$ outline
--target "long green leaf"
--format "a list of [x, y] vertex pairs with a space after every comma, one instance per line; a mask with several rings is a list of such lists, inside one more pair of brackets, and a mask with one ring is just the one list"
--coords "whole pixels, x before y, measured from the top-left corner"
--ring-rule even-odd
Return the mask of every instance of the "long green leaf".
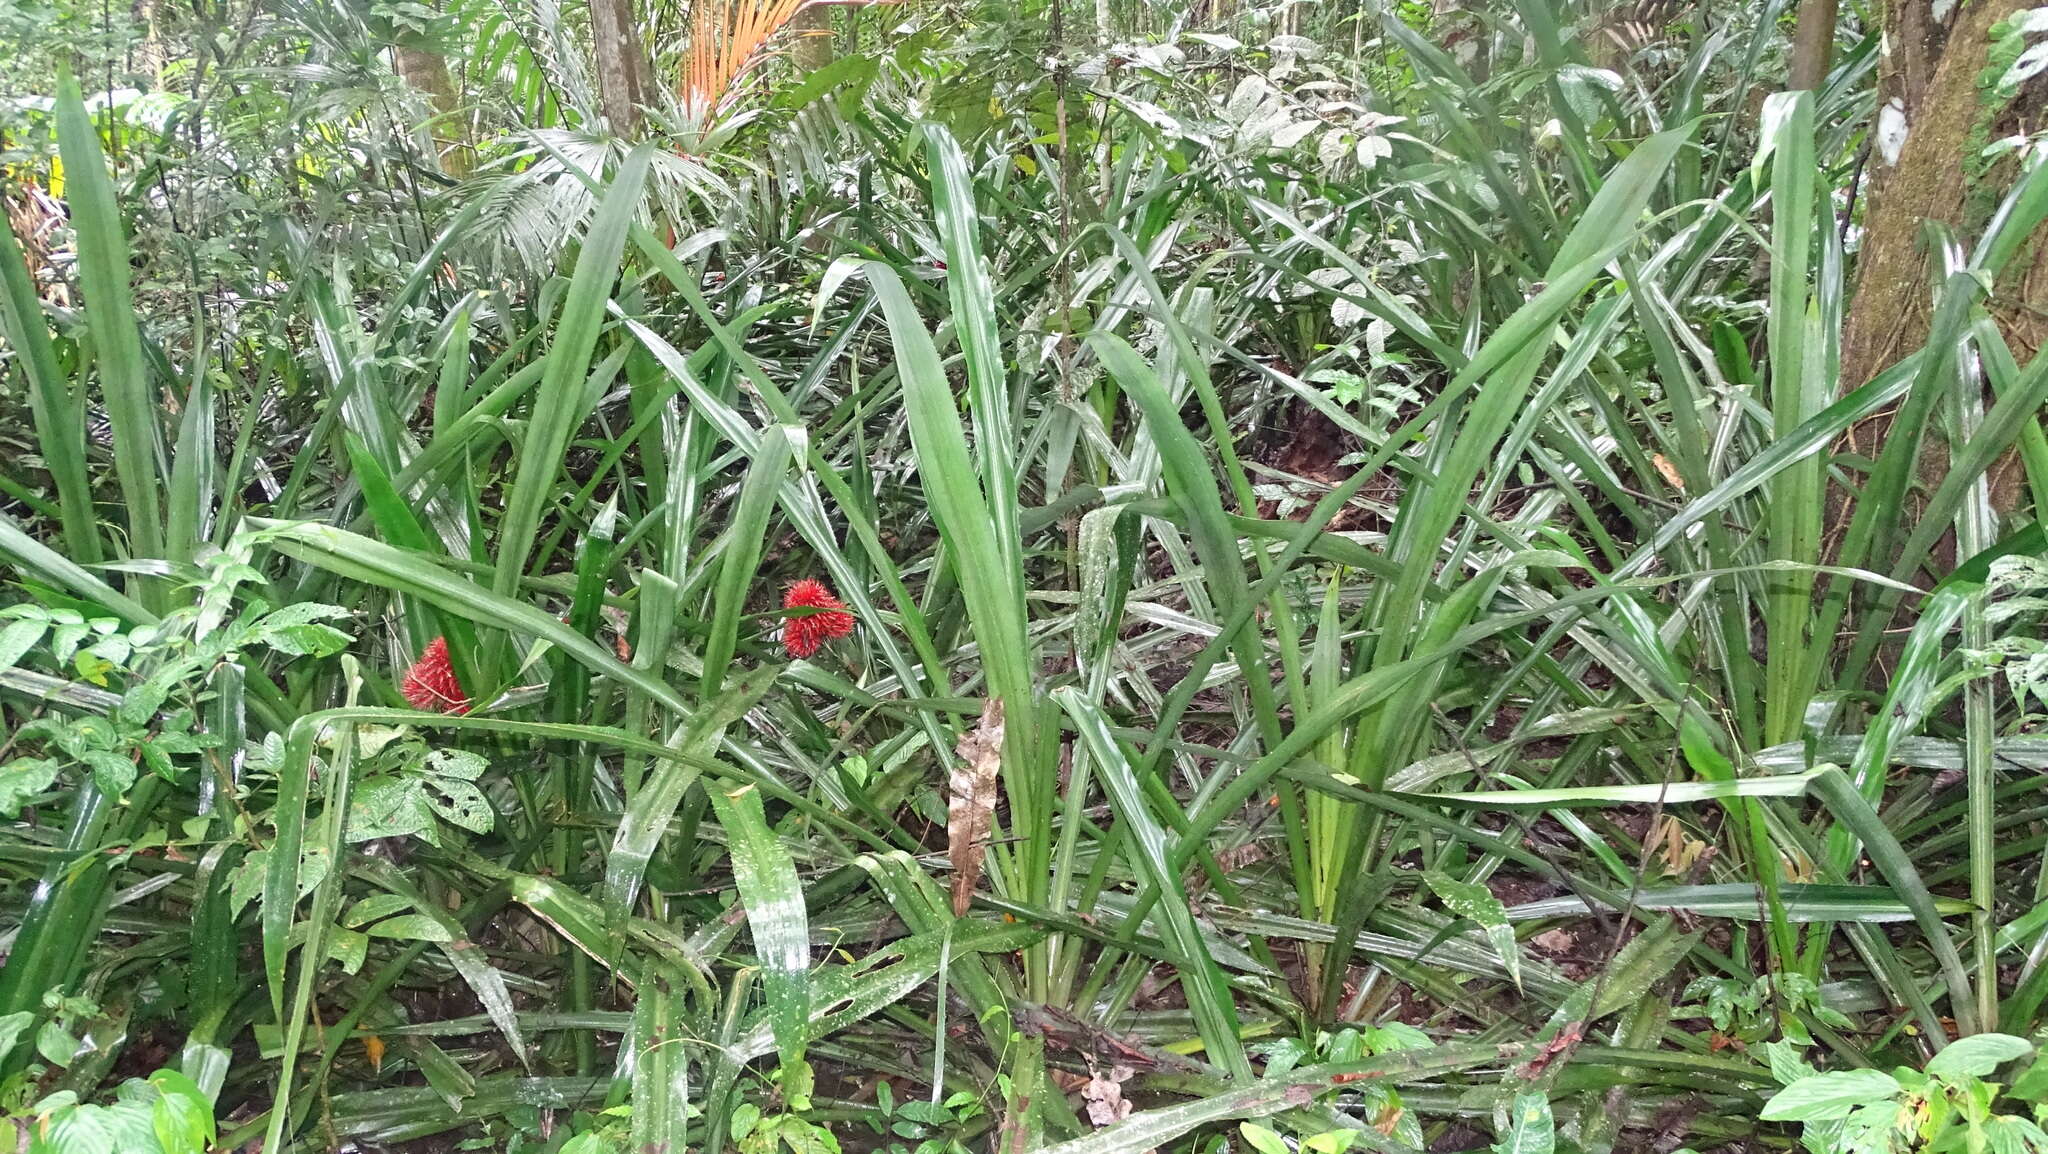
[[963, 354], [969, 387], [969, 408], [976, 432], [975, 449], [991, 517], [1002, 571], [1015, 575], [1013, 596], [1022, 599], [1023, 564], [1017, 522], [1017, 478], [1010, 416], [1011, 404], [995, 314], [997, 298], [980, 245], [980, 219], [973, 182], [957, 141], [937, 122], [924, 125], [936, 223], [946, 251], [946, 284], [954, 334]]
[[689, 1023], [683, 1012], [683, 995], [678, 981], [659, 968], [636, 983], [636, 1002], [629, 1034], [621, 1044], [632, 1052], [630, 1143], [632, 1149], [652, 1152], [685, 1151], [688, 1135], [689, 1078]]
[[[93, 337], [100, 387], [114, 435], [117, 478], [127, 516], [131, 557], [156, 558], [163, 556], [163, 521], [159, 495], [167, 483], [158, 404], [153, 392], [129, 281], [130, 250], [97, 132], [75, 81], [66, 73], [60, 77], [56, 116], [58, 141], [66, 178], [66, 195], [78, 239], [79, 267], [88, 327]], [[131, 581], [130, 595], [153, 584], [137, 578]], [[139, 598], [150, 605], [154, 594]]]
[[795, 446], [802, 446], [806, 435], [802, 429], [776, 424], [762, 436], [743, 483], [737, 505], [728, 523], [713, 604], [711, 631], [704, 650], [703, 693], [714, 697], [719, 691], [735, 649], [750, 586], [755, 582], [777, 493], [784, 483]]
[[[327, 867], [316, 882], [307, 887], [301, 849], [305, 842], [303, 793], [315, 772], [313, 760], [314, 740], [321, 735], [310, 727], [294, 730], [279, 779], [299, 782], [298, 806], [280, 813], [265, 877], [262, 914], [266, 964], [272, 984], [272, 1007], [284, 1029], [284, 1045], [264, 1148], [282, 1149], [289, 1120], [295, 1065], [321, 971], [328, 961], [326, 941], [340, 908], [348, 806], [356, 765], [354, 727], [344, 724], [331, 731], [333, 751], [320, 773], [324, 807], [319, 820], [317, 848], [323, 852]], [[313, 891], [307, 928], [288, 1005], [282, 996], [282, 973], [291, 927], [302, 889]]]
[[250, 518], [251, 525], [268, 533], [279, 549], [341, 576], [417, 597], [478, 624], [551, 642], [590, 670], [641, 691], [684, 718], [693, 711], [673, 689], [651, 672], [626, 665], [598, 644], [541, 609], [499, 595], [449, 571], [424, 557], [330, 526]]
[[[1950, 996], [1950, 1011], [1963, 1034], [1974, 1033], [1975, 1003], [1968, 974], [1941, 918], [1941, 911], [1912, 860], [1847, 775], [1832, 767], [1825, 767], [1813, 777], [1813, 790], [1852, 834], [1862, 841], [1865, 852], [1912, 912], [1914, 920], [1933, 951]], [[1922, 1022], [1936, 1039], [1946, 1037], [1939, 1021]]]
[[67, 549], [73, 560], [89, 565], [103, 559], [88, 472], [87, 445], [81, 413], [82, 398], [62, 376], [32, 277], [11, 227], [0, 228], [0, 332], [14, 349], [28, 379], [30, 408], [39, 452], [55, 483]]
[[738, 721], [773, 685], [780, 668], [768, 668], [751, 672], [678, 730], [673, 745], [679, 756], [662, 762], [627, 805], [606, 861], [605, 894], [609, 917], [616, 922], [628, 912], [643, 880], [646, 867], [689, 787], [698, 780], [698, 765], [713, 752], [726, 728]]
[[1232, 993], [1196, 926], [1189, 898], [1169, 854], [1165, 831], [1147, 808], [1136, 777], [1097, 708], [1074, 687], [1063, 687], [1053, 695], [1068, 715], [1087, 750], [1120, 822], [1130, 830], [1129, 843], [1137, 865], [1165, 896], [1159, 910], [1176, 951], [1184, 991], [1210, 1058], [1234, 1078], [1247, 1079], [1252, 1073], [1239, 1038], [1240, 1028]]
[[106, 608], [135, 623], [151, 623], [158, 619], [149, 609], [110, 586], [68, 558], [33, 538], [5, 513], [0, 513], [0, 556], [24, 576], [42, 581]]
[[617, 279], [628, 228], [640, 205], [642, 187], [652, 160], [654, 145], [651, 141], [636, 147], [615, 175], [584, 238], [553, 343], [549, 349], [496, 542], [497, 557], [492, 590], [502, 597], [512, 595], [525, 574], [541, 519], [557, 491], [556, 481], [571, 437], [587, 415], [585, 384], [613, 285]]
[[1467, 1045], [1396, 1051], [1365, 1061], [1308, 1067], [1268, 1077], [1242, 1088], [1229, 1089], [1197, 1101], [1142, 1111], [1088, 1136], [1046, 1147], [1041, 1154], [1136, 1154], [1162, 1146], [1200, 1126], [1231, 1119], [1262, 1117], [1311, 1102], [1316, 1095], [1338, 1084], [1392, 1082], [1512, 1059], [1515, 1048]]
[[807, 1044], [811, 1002], [809, 930], [803, 890], [788, 851], [766, 821], [759, 791], [749, 786], [735, 790], [713, 789], [709, 794], [720, 824], [725, 829], [732, 858], [734, 875], [763, 970], [763, 980], [774, 1035], [784, 1063], [800, 1062]]

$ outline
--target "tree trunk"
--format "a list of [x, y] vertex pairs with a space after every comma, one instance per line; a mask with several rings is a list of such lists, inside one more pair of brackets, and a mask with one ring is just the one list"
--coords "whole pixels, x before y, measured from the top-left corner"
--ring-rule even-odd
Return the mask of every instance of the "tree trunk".
[[[1935, 5], [1919, 2], [1887, 3], [1884, 13], [1885, 54], [1880, 65], [1877, 118], [1865, 167], [1869, 183], [1861, 243], [1856, 254], [1856, 289], [1845, 319], [1840, 355], [1839, 391], [1852, 391], [1927, 342], [1937, 266], [1924, 241], [1923, 224], [1944, 224], [1963, 245], [1971, 245], [2009, 189], [2016, 170], [2010, 158], [1993, 161], [1981, 157], [1987, 142], [2031, 129], [2043, 106], [2040, 80], [2030, 82], [2011, 100], [1996, 97], [1985, 80], [1993, 26], [2034, 4], [2029, 0], [1961, 0], [1943, 22], [1934, 20]], [[2038, 241], [2017, 254], [2001, 273], [1986, 307], [2020, 364], [2027, 363], [2048, 337], [2048, 262]], [[1889, 411], [1869, 418], [1845, 434], [1848, 450], [1874, 459], [1893, 424]], [[2023, 494], [2010, 460], [1992, 470], [1992, 503], [2001, 514], [2013, 510]], [[1930, 436], [1917, 466], [1924, 485], [1937, 484], [1947, 471], [1947, 447]], [[1839, 506], [1829, 520], [1831, 540], [1846, 526], [1846, 512]], [[1953, 553], [1947, 542], [1936, 551], [1942, 559]]]
[[591, 0], [590, 8], [601, 111], [613, 134], [628, 137], [635, 135], [639, 124], [640, 109], [647, 101], [647, 80], [649, 68], [639, 37], [630, 0]]
[[1790, 90], [1818, 91], [1825, 81], [1831, 61], [1832, 51], [1837, 26], [1838, 0], [1802, 0], [1798, 12], [1790, 70]]
[[[2015, 119], [2041, 103], [2037, 92], [2025, 92], [2008, 108], [1993, 107], [1979, 87], [1993, 25], [2032, 4], [2026, 0], [1963, 0], [1945, 25], [1932, 20], [1932, 5], [1917, 2], [1886, 5], [1884, 32], [1890, 50], [1882, 61], [1878, 92], [1879, 124], [1867, 163], [1869, 186], [1863, 238], [1857, 257], [1857, 289], [1846, 319], [1841, 354], [1841, 389], [1850, 391], [1925, 342], [1929, 324], [1932, 268], [1920, 240], [1923, 221], [1945, 224], [1966, 244], [1975, 237], [2004, 193], [2014, 170], [2006, 161], [1987, 172], [1978, 167], [1982, 145], [2009, 132]], [[1992, 309], [2021, 363], [2040, 345], [2043, 332], [2028, 303], [2043, 275], [2037, 251], [2019, 255], [2002, 275]], [[1894, 158], [1887, 154], [1886, 126], [1903, 123], [1907, 137]]]
[[151, 79], [153, 89], [161, 88], [163, 68], [167, 59], [160, 17], [158, 0], [134, 0], [133, 13], [135, 23], [143, 30], [143, 36], [129, 65], [129, 71], [148, 75]]
[[814, 72], [831, 63], [834, 58], [834, 48], [830, 7], [823, 4], [813, 3], [802, 8], [791, 18], [786, 27], [793, 38], [792, 51], [793, 61], [799, 70], [806, 73]]
[[456, 116], [459, 101], [445, 58], [437, 53], [419, 48], [399, 46], [394, 48], [394, 60], [396, 71], [405, 84], [427, 96], [436, 114], [432, 135], [444, 171], [456, 177], [466, 176], [472, 165], [466, 128]]

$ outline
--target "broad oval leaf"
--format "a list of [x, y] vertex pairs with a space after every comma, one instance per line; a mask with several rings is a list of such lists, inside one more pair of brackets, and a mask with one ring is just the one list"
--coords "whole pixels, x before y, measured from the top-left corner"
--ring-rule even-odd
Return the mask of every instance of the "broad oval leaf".
[[1926, 1063], [1925, 1072], [1938, 1077], [1986, 1077], [2005, 1062], [2027, 1056], [2033, 1052], [2034, 1046], [2024, 1038], [1998, 1033], [1985, 1033], [1958, 1039], [1945, 1047]]
[[1842, 1118], [1858, 1106], [1892, 1097], [1900, 1091], [1900, 1084], [1889, 1075], [1877, 1070], [1860, 1069], [1828, 1072], [1800, 1079], [1777, 1093], [1764, 1106], [1759, 1116], [1764, 1120], [1783, 1121], [1816, 1121]]
[[1546, 1095], [1534, 1092], [1517, 1095], [1510, 1110], [1509, 1125], [1493, 1148], [1494, 1154], [1551, 1154], [1555, 1146], [1555, 1129], [1552, 1111]]

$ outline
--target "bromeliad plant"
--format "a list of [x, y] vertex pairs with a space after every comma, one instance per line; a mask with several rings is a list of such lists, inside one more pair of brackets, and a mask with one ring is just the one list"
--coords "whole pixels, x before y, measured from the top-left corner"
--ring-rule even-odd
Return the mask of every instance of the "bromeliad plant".
[[[134, 1023], [109, 1051], [164, 1053], [223, 1119], [222, 1145], [329, 1149], [446, 1135], [523, 1150], [825, 1149], [878, 1122], [907, 1149], [1423, 1148], [1450, 1117], [1491, 1119], [1502, 1149], [1601, 1148], [1681, 1102], [1700, 1144], [1746, 1137], [1798, 1041], [1818, 1067], [1901, 1067], [1938, 1080], [1995, 1026], [2025, 1032], [2048, 985], [2033, 715], [1992, 673], [2023, 668], [2037, 530], [1990, 504], [1998, 469], [2041, 491], [2048, 360], [2021, 364], [1981, 297], [2048, 212], [2040, 170], [2026, 170], [1968, 246], [1945, 246], [1931, 338], [1878, 377], [1837, 396], [1844, 190], [1855, 166], [1860, 55], [1824, 94], [1773, 97], [1760, 120], [1705, 114], [1756, 79], [1719, 32], [1694, 44], [1668, 87], [1599, 76], [1546, 4], [1501, 6], [1485, 82], [1392, 11], [1340, 68], [1286, 33], [1257, 44], [1216, 32], [1032, 74], [910, 50], [843, 69], [869, 79], [803, 147], [830, 154], [727, 233], [669, 235], [653, 146], [585, 153], [563, 270], [473, 291], [491, 202], [418, 204], [412, 245], [347, 268], [279, 242], [259, 312], [196, 313], [227, 337], [184, 341], [137, 301], [118, 188], [78, 92], [56, 104], [81, 307], [52, 308], [14, 247], [0, 251], [8, 371], [23, 383], [43, 473], [9, 489], [0, 552], [15, 583], [0, 623], [1, 799], [25, 814], [0, 845], [22, 926], [0, 974], [0, 1011], [38, 1034], [87, 1000]], [[0, 1068], [50, 1123], [146, 1099], [105, 1065], [37, 1071], [20, 1048]], [[1894, 1102], [1988, 1104], [1989, 1069], [1936, 1089], [1896, 1074]], [[1893, 436], [1874, 458], [1842, 451], [1844, 432], [1897, 405]], [[1929, 428], [1943, 432], [1951, 469], [1921, 479]], [[2026, 1135], [1958, 1104], [1957, 1125]]]

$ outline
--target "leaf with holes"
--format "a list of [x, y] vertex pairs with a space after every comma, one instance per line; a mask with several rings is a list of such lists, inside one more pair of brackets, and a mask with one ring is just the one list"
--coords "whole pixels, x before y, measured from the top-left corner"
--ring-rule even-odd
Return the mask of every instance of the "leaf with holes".
[[493, 827], [494, 812], [482, 791], [475, 783], [488, 766], [487, 760], [479, 754], [462, 750], [437, 750], [430, 751], [419, 768], [423, 796], [429, 808], [446, 821], [478, 834], [489, 833]]
[[439, 845], [434, 808], [429, 804], [423, 783], [417, 779], [387, 776], [364, 781], [350, 800], [350, 811], [346, 836], [351, 843], [381, 838], [416, 836], [431, 845]]

